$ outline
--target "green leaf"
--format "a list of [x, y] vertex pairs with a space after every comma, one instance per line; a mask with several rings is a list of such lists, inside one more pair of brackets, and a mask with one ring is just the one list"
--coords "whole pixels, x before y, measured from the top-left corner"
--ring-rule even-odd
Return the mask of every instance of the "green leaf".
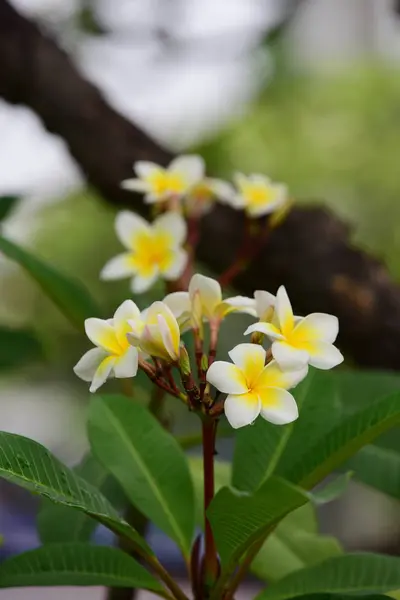
[[93, 453], [120, 483], [131, 502], [152, 521], [176, 541], [185, 554], [189, 554], [194, 529], [195, 519], [194, 492], [187, 461], [182, 449], [172, 435], [167, 432], [146, 408], [123, 396], [98, 396], [91, 400], [88, 431]]
[[47, 296], [51, 298], [61, 311], [70, 321], [81, 329], [86, 318], [100, 315], [99, 308], [83, 285], [78, 280], [65, 276], [52, 267], [30, 253], [26, 250], [0, 235], [0, 251], [10, 259], [18, 263], [39, 285]]
[[300, 416], [298, 420], [285, 426], [276, 426], [259, 417], [253, 426], [239, 429], [237, 433], [233, 464], [232, 483], [238, 490], [253, 491], [274, 472], [284, 455], [297, 456], [311, 437], [309, 434], [311, 430], [314, 436], [323, 434], [340, 413], [336, 386], [328, 374], [311, 370], [308, 376], [293, 392], [299, 408]]
[[257, 600], [282, 600], [307, 594], [330, 593], [346, 594], [375, 593], [390, 591], [400, 586], [400, 558], [374, 554], [350, 554], [329, 559], [320, 564], [293, 573], [266, 589], [257, 596]]
[[354, 470], [356, 479], [361, 482], [395, 498], [400, 501], [400, 453], [388, 448], [376, 445], [368, 445], [360, 450], [349, 462], [349, 466]]
[[330, 502], [338, 498], [347, 490], [349, 482], [352, 477], [354, 473], [351, 471], [336, 476], [321, 488], [313, 491], [312, 496], [313, 503], [317, 505], [322, 505]]
[[80, 543], [71, 543], [67, 544], [50, 544], [21, 554], [4, 561], [0, 566], [0, 587], [53, 586], [91, 586], [136, 587], [158, 591], [162, 589], [161, 585], [146, 569], [130, 556], [117, 549]]
[[279, 478], [271, 477], [253, 494], [239, 492], [232, 488], [224, 487], [216, 494], [209, 507], [207, 513], [212, 527], [222, 566], [228, 569], [236, 564], [238, 560], [251, 544], [260, 540], [287, 514], [309, 501], [308, 495], [298, 488]]
[[0, 431], [0, 477], [12, 482], [53, 501], [82, 511], [116, 532], [128, 538], [135, 544], [145, 550], [150, 551], [146, 543], [133, 528], [126, 523], [108, 501], [101, 493], [70, 470], [53, 456], [48, 450], [38, 443], [25, 437]]
[[323, 561], [328, 558], [341, 554], [342, 552], [339, 542], [333, 537], [318, 534], [314, 507], [309, 503], [287, 515], [269, 537], [251, 564], [251, 571], [260, 578], [270, 582], [278, 580], [292, 572]]
[[7, 368], [15, 368], [36, 360], [40, 360], [44, 358], [44, 354], [42, 346], [36, 335], [33, 331], [22, 329], [12, 329], [1, 325], [0, 330], [0, 369]]
[[[204, 489], [203, 462], [202, 458], [194, 456], [188, 457], [189, 468], [194, 486], [196, 510], [196, 521], [199, 526], [204, 527]], [[216, 493], [224, 486], [228, 486], [231, 478], [231, 463], [216, 459], [214, 462], [214, 488]]]
[[[37, 527], [41, 542], [45, 544], [63, 542], [89, 542], [98, 523], [86, 514], [82, 512], [61, 504], [55, 504], [47, 499], [43, 501], [37, 517]], [[123, 506], [125, 497], [119, 485], [115, 479], [89, 454], [73, 471], [80, 477], [102, 492], [107, 499], [116, 507]]]
[[303, 451], [297, 445], [297, 455], [284, 455], [275, 473], [293, 482], [309, 489], [313, 487], [360, 449], [382, 433], [400, 422], [400, 393], [395, 393], [390, 396], [378, 399], [348, 415], [344, 415], [342, 419], [321, 437], [310, 428], [308, 436], [309, 440]]
[[2, 221], [11, 211], [20, 198], [17, 196], [11, 195], [7, 195], [9, 196], [1, 196], [0, 199], [0, 221]]

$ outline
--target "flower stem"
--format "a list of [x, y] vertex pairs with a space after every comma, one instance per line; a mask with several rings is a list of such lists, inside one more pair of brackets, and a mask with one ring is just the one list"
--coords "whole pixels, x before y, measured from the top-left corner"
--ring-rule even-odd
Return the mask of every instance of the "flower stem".
[[205, 532], [205, 555], [204, 559], [205, 571], [205, 583], [212, 585], [218, 576], [219, 566], [217, 552], [213, 534], [210, 523], [207, 517], [206, 512], [214, 496], [214, 464], [215, 442], [217, 421], [211, 420], [205, 417], [202, 421], [203, 453], [204, 491], [204, 510]]

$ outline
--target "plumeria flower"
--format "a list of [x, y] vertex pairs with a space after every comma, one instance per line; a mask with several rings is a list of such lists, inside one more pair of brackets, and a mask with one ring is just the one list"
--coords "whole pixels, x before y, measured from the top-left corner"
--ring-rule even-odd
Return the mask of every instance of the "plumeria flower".
[[209, 178], [205, 178], [195, 185], [190, 191], [185, 198], [185, 205], [187, 213], [190, 216], [197, 217], [208, 213], [212, 208], [216, 200], [219, 200], [224, 203], [229, 203], [235, 195], [235, 191], [232, 185], [220, 179]]
[[127, 333], [127, 337], [130, 344], [135, 347], [140, 347], [140, 350], [151, 356], [160, 358], [170, 363], [178, 361], [179, 357], [180, 335], [180, 330], [176, 319], [167, 305], [160, 301], [156, 301], [147, 309], [141, 314], [142, 324], [142, 328], [135, 326], [135, 320], [132, 324], [132, 331]]
[[273, 183], [268, 177], [262, 175], [254, 174], [248, 176], [238, 173], [234, 178], [238, 191], [230, 204], [235, 208], [243, 208], [250, 217], [258, 217], [272, 213], [287, 203], [287, 189], [285, 185]]
[[194, 155], [183, 155], [174, 159], [167, 168], [162, 167], [154, 163], [145, 161], [139, 161], [135, 163], [134, 168], [138, 178], [125, 180], [121, 185], [124, 189], [137, 192], [141, 192], [145, 194], [145, 202], [149, 203], [157, 203], [166, 201], [172, 198], [180, 198], [187, 194], [191, 188], [203, 178], [205, 169], [204, 161], [200, 156]]
[[296, 369], [304, 367], [307, 363], [317, 368], [324, 369], [330, 369], [343, 362], [343, 357], [339, 350], [333, 345], [338, 333], [338, 318], [332, 315], [321, 313], [313, 313], [304, 318], [298, 318], [294, 317], [290, 301], [284, 286], [281, 286], [277, 293], [272, 323], [260, 322], [248, 327], [244, 334], [260, 332], [268, 336], [273, 342], [271, 347], [272, 355], [282, 369]]
[[102, 270], [100, 277], [105, 280], [113, 280], [128, 277], [132, 277], [131, 289], [133, 293], [140, 293], [149, 289], [160, 276], [167, 281], [178, 279], [186, 266], [187, 258], [187, 252], [181, 247], [186, 238], [187, 228], [184, 219], [178, 214], [174, 212], [168, 212], [161, 215], [151, 224], [141, 217], [129, 211], [122, 211], [116, 216], [115, 227], [118, 238], [127, 249], [127, 251], [111, 259]]
[[164, 303], [168, 305], [180, 324], [182, 330], [189, 328], [194, 321], [206, 320], [213, 324], [218, 324], [229, 314], [233, 312], [240, 312], [249, 314], [253, 316], [256, 316], [255, 304], [255, 300], [244, 296], [236, 296], [223, 300], [221, 287], [219, 283], [212, 278], [200, 274], [196, 274], [192, 276], [187, 292], [175, 292], [167, 295], [164, 299]]
[[230, 351], [229, 355], [233, 362], [217, 361], [210, 366], [207, 373], [207, 381], [221, 392], [228, 394], [224, 406], [225, 415], [233, 428], [238, 428], [252, 423], [260, 415], [265, 419], [277, 425], [282, 425], [294, 421], [298, 416], [298, 410], [295, 399], [287, 390], [298, 384], [307, 374], [308, 367], [306, 366], [296, 371], [282, 371], [274, 360], [265, 366], [266, 352], [260, 345], [244, 343], [238, 345]]
[[129, 345], [127, 338], [127, 332], [133, 328], [138, 330], [142, 328], [139, 309], [133, 301], [127, 299], [116, 311], [112, 319], [106, 320], [95, 318], [85, 319], [85, 330], [88, 337], [96, 347], [85, 353], [73, 369], [76, 375], [85, 381], [91, 382], [90, 391], [95, 392], [109, 377], [124, 378], [134, 377], [138, 369], [138, 349]]

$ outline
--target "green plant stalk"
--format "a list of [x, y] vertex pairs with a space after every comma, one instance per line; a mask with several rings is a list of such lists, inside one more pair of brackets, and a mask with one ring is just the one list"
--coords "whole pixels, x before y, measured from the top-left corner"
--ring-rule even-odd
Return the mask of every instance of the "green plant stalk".
[[204, 514], [205, 536], [205, 555], [204, 559], [205, 571], [205, 582], [213, 584], [218, 577], [219, 567], [216, 547], [211, 525], [207, 517], [206, 512], [214, 496], [214, 458], [217, 421], [208, 419], [206, 416], [202, 421], [203, 451], [204, 492]]

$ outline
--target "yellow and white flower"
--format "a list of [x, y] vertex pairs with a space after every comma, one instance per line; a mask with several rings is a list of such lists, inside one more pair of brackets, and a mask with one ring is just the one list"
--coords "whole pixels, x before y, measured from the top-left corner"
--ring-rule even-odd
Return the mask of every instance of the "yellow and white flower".
[[192, 188], [185, 198], [185, 206], [187, 214], [195, 217], [203, 215], [209, 212], [212, 208], [216, 200], [218, 200], [222, 203], [230, 203], [235, 194], [235, 190], [231, 184], [223, 180], [212, 178], [204, 178]]
[[127, 299], [116, 311], [112, 319], [106, 320], [95, 318], [90, 318], [85, 321], [85, 330], [88, 337], [96, 347], [85, 353], [73, 369], [76, 375], [85, 381], [91, 382], [90, 391], [95, 392], [109, 377], [124, 378], [134, 377], [138, 369], [138, 349], [129, 345], [126, 334], [133, 329], [138, 330], [142, 328], [139, 309], [133, 301]]
[[124, 189], [145, 194], [145, 202], [150, 203], [157, 203], [166, 201], [172, 198], [181, 198], [186, 195], [193, 186], [203, 179], [205, 168], [204, 161], [200, 156], [194, 155], [183, 155], [174, 159], [167, 168], [162, 167], [154, 163], [145, 161], [139, 161], [135, 163], [134, 168], [138, 178], [130, 179], [123, 181], [121, 185]]
[[238, 345], [230, 351], [229, 355], [233, 362], [217, 361], [212, 364], [207, 373], [207, 381], [221, 392], [228, 394], [224, 406], [225, 415], [233, 428], [238, 428], [251, 424], [260, 415], [265, 419], [277, 425], [282, 425], [294, 421], [298, 416], [298, 410], [295, 399], [287, 390], [295, 386], [306, 376], [309, 367], [305, 366], [297, 371], [282, 371], [274, 360], [265, 366], [266, 352], [260, 345], [244, 343]]
[[212, 324], [217, 324], [221, 321], [229, 314], [233, 312], [237, 312], [246, 313], [256, 317], [255, 300], [244, 296], [236, 296], [223, 300], [221, 287], [219, 283], [212, 278], [199, 274], [195, 274], [191, 279], [187, 292], [176, 292], [169, 294], [164, 298], [163, 302], [167, 304], [177, 319], [183, 331], [203, 319], [208, 321]]
[[282, 207], [286, 204], [288, 196], [286, 185], [273, 183], [268, 177], [262, 175], [254, 174], [246, 176], [238, 172], [233, 178], [238, 189], [238, 193], [232, 198], [231, 205], [235, 208], [240, 209], [244, 209], [250, 217], [260, 217], [274, 212]]
[[147, 309], [141, 314], [142, 324], [141, 328], [135, 327], [135, 320], [132, 324], [132, 331], [127, 334], [128, 341], [132, 346], [137, 347], [148, 355], [162, 359], [168, 362], [175, 362], [179, 360], [180, 331], [178, 323], [168, 306], [162, 302], [156, 301]]
[[272, 323], [262, 322], [257, 323], [247, 328], [245, 335], [255, 332], [260, 332], [268, 336], [273, 342], [271, 347], [272, 355], [282, 369], [298, 369], [307, 364], [324, 370], [333, 368], [343, 361], [343, 357], [339, 350], [333, 345], [338, 333], [338, 318], [332, 315], [323, 313], [313, 313], [304, 318], [295, 317], [285, 288], [281, 286], [277, 293]]
[[187, 235], [186, 221], [178, 214], [174, 212], [168, 212], [161, 215], [151, 224], [141, 217], [129, 211], [122, 211], [116, 217], [115, 226], [117, 235], [122, 244], [126, 247], [127, 251], [111, 259], [103, 268], [100, 277], [105, 280], [114, 280], [127, 277], [132, 277], [131, 289], [133, 293], [140, 293], [149, 289], [159, 277], [169, 281], [178, 279], [184, 270], [187, 262], [187, 252], [182, 247]]

